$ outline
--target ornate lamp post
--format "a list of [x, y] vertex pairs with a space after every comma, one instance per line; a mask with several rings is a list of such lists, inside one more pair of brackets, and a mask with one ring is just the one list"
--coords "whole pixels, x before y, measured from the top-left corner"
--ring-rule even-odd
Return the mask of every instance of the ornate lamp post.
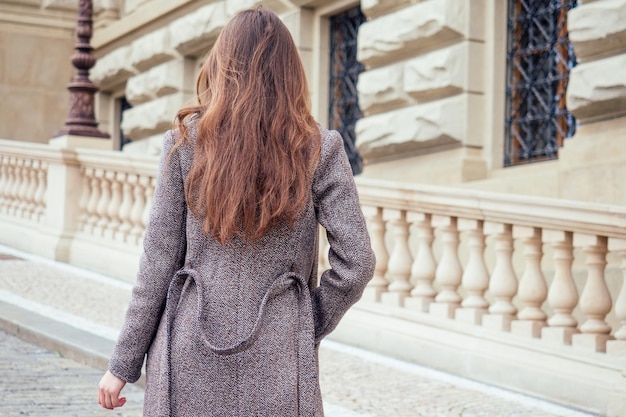
[[108, 134], [97, 129], [98, 123], [95, 118], [94, 103], [94, 95], [98, 89], [89, 79], [89, 70], [95, 65], [96, 59], [92, 54], [93, 49], [89, 43], [92, 36], [92, 22], [93, 9], [92, 0], [79, 0], [77, 26], [76, 32], [78, 40], [75, 46], [76, 53], [71, 58], [72, 63], [76, 70], [76, 75], [67, 87], [70, 92], [70, 99], [69, 114], [64, 127], [53, 136], [73, 135], [103, 138], [109, 138]]

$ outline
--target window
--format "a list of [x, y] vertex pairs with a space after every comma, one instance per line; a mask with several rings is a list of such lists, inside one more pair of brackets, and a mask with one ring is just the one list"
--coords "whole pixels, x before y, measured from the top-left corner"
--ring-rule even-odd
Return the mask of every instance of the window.
[[504, 166], [508, 166], [557, 158], [559, 147], [563, 145], [563, 140], [572, 136], [575, 131], [576, 121], [566, 108], [566, 92], [570, 71], [576, 63], [573, 47], [569, 41], [567, 27], [567, 12], [576, 5], [576, 0], [508, 0], [508, 25], [506, 105], [506, 121]]
[[355, 124], [362, 117], [358, 102], [357, 83], [359, 74], [364, 71], [364, 66], [357, 61], [357, 38], [359, 26], [366, 20], [359, 5], [330, 18], [330, 71], [329, 112], [329, 127], [338, 131], [342, 135], [344, 142], [344, 147], [348, 156], [354, 176], [362, 172], [362, 162], [355, 145], [356, 138], [355, 131]]

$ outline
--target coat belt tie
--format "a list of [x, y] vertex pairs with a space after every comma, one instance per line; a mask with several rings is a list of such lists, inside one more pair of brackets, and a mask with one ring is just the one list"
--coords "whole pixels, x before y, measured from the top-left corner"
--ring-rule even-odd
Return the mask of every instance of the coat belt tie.
[[168, 393], [169, 413], [172, 417], [171, 386], [171, 329], [176, 310], [179, 303], [185, 281], [188, 277], [194, 280], [197, 288], [197, 316], [200, 332], [200, 338], [206, 347], [216, 354], [221, 355], [232, 355], [246, 350], [251, 347], [258, 338], [266, 311], [268, 301], [293, 287], [297, 291], [298, 313], [297, 345], [298, 351], [298, 417], [313, 415], [313, 405], [318, 384], [318, 377], [314, 339], [314, 324], [310, 291], [307, 283], [301, 275], [291, 272], [281, 274], [272, 282], [262, 298], [253, 328], [246, 337], [230, 346], [218, 346], [210, 341], [202, 322], [203, 293], [195, 275], [195, 271], [190, 269], [182, 269], [175, 274], [169, 286], [165, 309], [167, 329], [167, 351]]

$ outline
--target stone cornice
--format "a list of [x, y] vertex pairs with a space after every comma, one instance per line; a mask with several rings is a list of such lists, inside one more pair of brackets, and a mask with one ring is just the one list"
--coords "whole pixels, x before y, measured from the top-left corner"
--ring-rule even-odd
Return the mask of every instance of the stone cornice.
[[9, 30], [24, 30], [28, 31], [37, 30], [39, 34], [44, 34], [39, 31], [46, 31], [46, 36], [50, 32], [55, 32], [59, 34], [65, 34], [70, 33], [75, 29], [77, 16], [76, 10], [64, 9], [43, 8], [36, 4], [17, 4], [4, 2], [0, 2], [0, 25]]
[[211, 2], [191, 0], [172, 0], [165, 2], [149, 2], [145, 3], [129, 14], [103, 28], [96, 30], [92, 39], [92, 45], [96, 51], [104, 48], [111, 49], [112, 45], [129, 37], [134, 33], [139, 32], [149, 27], [156, 28], [174, 19], [175, 12], [184, 7], [191, 9], [195, 9]]

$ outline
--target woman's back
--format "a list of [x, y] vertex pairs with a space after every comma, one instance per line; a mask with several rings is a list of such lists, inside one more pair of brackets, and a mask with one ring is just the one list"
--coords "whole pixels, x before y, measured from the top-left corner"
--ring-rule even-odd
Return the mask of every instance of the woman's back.
[[[181, 110], [179, 130], [166, 133], [155, 195], [136, 284], [126, 319], [101, 386], [101, 403], [118, 407], [120, 385], [109, 381], [137, 381], [147, 352], [144, 416], [323, 416], [318, 379], [316, 345], [333, 330], [349, 307], [358, 300], [373, 273], [374, 258], [350, 168], [339, 134], [312, 124], [307, 105], [277, 112], [283, 115], [271, 120], [271, 108], [259, 112], [266, 115], [237, 121], [246, 128], [234, 126], [237, 105], [224, 113], [211, 108], [215, 95], [221, 94], [207, 77], [209, 91], [199, 107]], [[317, 281], [318, 223], [324, 227], [328, 238], [330, 268]], [[260, 23], [259, 16], [271, 14], [272, 25], [286, 29], [274, 14], [262, 8], [239, 15]], [[228, 38], [232, 28], [226, 27], [215, 47], [236, 40]], [[292, 102], [274, 97], [264, 98], [281, 104]], [[207, 75], [211, 73], [215, 61], [207, 60]], [[199, 82], [199, 96], [203, 94], [202, 75]], [[245, 154], [254, 149], [258, 154]]]

